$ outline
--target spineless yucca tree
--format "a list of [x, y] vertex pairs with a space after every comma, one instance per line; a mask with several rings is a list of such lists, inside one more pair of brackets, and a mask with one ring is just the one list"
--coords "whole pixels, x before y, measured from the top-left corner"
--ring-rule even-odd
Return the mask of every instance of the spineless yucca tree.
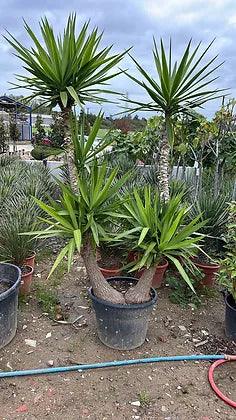
[[128, 109], [132, 114], [138, 111], [150, 111], [163, 114], [165, 119], [165, 125], [160, 146], [159, 170], [160, 192], [164, 201], [169, 201], [169, 157], [171, 148], [173, 145], [173, 117], [179, 114], [190, 114], [193, 109], [201, 107], [206, 102], [222, 96], [222, 89], [218, 89], [213, 87], [209, 87], [218, 77], [212, 75], [222, 63], [215, 65], [216, 55], [206, 62], [205, 59], [208, 52], [212, 45], [213, 41], [200, 53], [200, 42], [191, 52], [191, 39], [189, 42], [179, 62], [173, 63], [172, 45], [170, 40], [169, 47], [169, 52], [167, 53], [163, 42], [161, 38], [159, 51], [155, 38], [154, 43], [153, 54], [157, 77], [153, 78], [138, 62], [134, 57], [131, 57], [143, 79], [139, 79], [126, 72], [127, 76], [143, 88], [149, 96], [150, 100], [146, 102], [139, 102], [135, 100], [128, 99], [130, 106]]
[[121, 71], [111, 71], [122, 59], [126, 53], [110, 54], [112, 46], [101, 48], [102, 35], [96, 27], [89, 33], [89, 22], [85, 22], [78, 34], [76, 32], [76, 14], [70, 14], [64, 32], [56, 36], [53, 28], [45, 17], [41, 19], [40, 24], [41, 38], [36, 35], [28, 24], [24, 21], [24, 27], [33, 44], [30, 48], [25, 46], [11, 34], [8, 32], [5, 38], [13, 48], [17, 57], [23, 62], [23, 66], [29, 75], [16, 75], [16, 83], [12, 83], [13, 89], [24, 88], [31, 92], [26, 100], [31, 100], [37, 97], [43, 98], [45, 104], [51, 107], [59, 106], [64, 121], [68, 168], [72, 187], [75, 191], [77, 187], [77, 172], [70, 132], [70, 115], [74, 105], [78, 105], [82, 108], [88, 102], [98, 103], [107, 102], [107, 99], [102, 96], [106, 94], [116, 93], [104, 87], [110, 79], [121, 73]]

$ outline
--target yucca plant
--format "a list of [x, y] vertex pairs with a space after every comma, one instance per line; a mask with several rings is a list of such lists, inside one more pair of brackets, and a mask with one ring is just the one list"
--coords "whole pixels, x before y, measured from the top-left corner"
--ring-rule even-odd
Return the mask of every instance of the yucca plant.
[[157, 78], [151, 77], [149, 72], [145, 71], [135, 58], [131, 57], [143, 79], [141, 80], [133, 76], [126, 72], [127, 76], [143, 88], [150, 98], [148, 102], [141, 102], [129, 99], [128, 101], [132, 108], [128, 108], [131, 113], [135, 113], [139, 111], [150, 111], [160, 113], [164, 115], [165, 125], [160, 146], [159, 169], [159, 176], [161, 193], [164, 200], [168, 202], [169, 196], [169, 161], [170, 149], [173, 145], [174, 140], [173, 135], [173, 118], [178, 114], [189, 114], [193, 109], [202, 107], [205, 102], [215, 99], [221, 95], [222, 90], [209, 87], [217, 78], [211, 76], [221, 64], [214, 66], [217, 55], [205, 63], [204, 60], [212, 44], [212, 42], [200, 53], [200, 42], [192, 52], [190, 40], [179, 62], [173, 63], [172, 45], [170, 40], [168, 55], [162, 40], [160, 42], [160, 49], [158, 50], [157, 44], [154, 38], [153, 58], [157, 74]]
[[83, 117], [80, 127], [79, 126], [75, 116], [71, 115], [71, 124], [70, 122], [71, 129], [72, 141], [74, 149], [74, 157], [75, 163], [79, 173], [90, 166], [94, 161], [96, 159], [103, 155], [106, 148], [112, 143], [112, 139], [109, 135], [109, 131], [101, 140], [97, 141], [97, 136], [101, 126], [103, 120], [104, 114], [100, 112], [99, 113], [96, 118], [93, 126], [88, 136], [85, 136], [85, 130], [84, 121]]
[[40, 24], [41, 38], [38, 38], [29, 25], [24, 21], [24, 27], [33, 44], [31, 48], [26, 47], [11, 34], [9, 33], [5, 38], [13, 48], [16, 55], [22, 62], [29, 75], [16, 75], [17, 83], [13, 83], [14, 88], [22, 88], [30, 90], [31, 94], [27, 99], [30, 100], [39, 97], [43, 99], [45, 104], [49, 105], [52, 108], [58, 105], [60, 107], [64, 121], [65, 129], [65, 138], [68, 143], [68, 162], [70, 178], [75, 189], [76, 186], [76, 169], [74, 163], [73, 149], [70, 140], [69, 118], [73, 106], [78, 104], [82, 107], [85, 103], [90, 102], [100, 103], [107, 100], [101, 95], [109, 93], [115, 93], [103, 87], [111, 79], [121, 72], [119, 71], [111, 71], [122, 59], [126, 52], [110, 55], [111, 46], [101, 48], [102, 36], [96, 27], [89, 34], [89, 22], [85, 22], [78, 34], [76, 34], [76, 14], [71, 14], [68, 19], [67, 24], [63, 33], [56, 36], [53, 28], [49, 23], [46, 17], [41, 19]]
[[41, 164], [31, 164], [14, 158], [12, 159], [4, 159], [0, 161], [0, 211], [1, 215], [0, 222], [0, 260], [14, 263], [18, 265], [22, 264], [25, 258], [29, 256], [36, 246], [36, 241], [31, 238], [27, 238], [20, 235], [22, 232], [34, 230], [38, 225], [37, 216], [40, 216], [41, 211], [34, 201], [33, 196], [47, 201], [48, 196], [54, 195], [56, 190], [55, 182], [51, 178], [50, 171]]
[[[3, 160], [3, 166], [0, 161], [0, 194], [1, 198], [0, 203], [0, 210], [6, 201], [4, 200], [10, 200], [14, 197], [20, 195], [22, 200], [23, 195], [26, 199], [32, 196], [43, 199], [46, 199], [48, 195], [54, 195], [56, 190], [56, 186], [50, 174], [50, 170], [41, 164], [36, 163], [32, 164], [14, 158], [12, 159]], [[6, 207], [6, 213], [7, 211], [7, 204]]]
[[61, 189], [61, 197], [58, 202], [51, 200], [49, 206], [42, 201], [35, 199], [38, 206], [48, 215], [41, 220], [49, 226], [45, 230], [28, 233], [39, 238], [61, 237], [65, 238], [67, 242], [65, 246], [58, 255], [51, 270], [51, 274], [66, 255], [68, 260], [68, 271], [70, 270], [74, 256], [77, 252], [83, 257], [84, 263], [95, 295], [99, 298], [115, 303], [124, 303], [124, 296], [109, 285], [101, 273], [97, 264], [95, 252], [101, 241], [109, 240], [109, 233], [108, 228], [111, 222], [115, 219], [124, 218], [124, 214], [120, 213], [120, 198], [116, 196], [119, 192], [123, 184], [128, 180], [129, 173], [117, 180], [116, 177], [118, 168], [108, 172], [106, 162], [101, 167], [94, 163], [90, 168], [90, 172], [81, 171], [78, 181], [78, 194], [74, 193], [71, 187], [60, 183]]
[[39, 213], [33, 200], [29, 197], [27, 198], [23, 195], [10, 196], [9, 198], [1, 210], [0, 231], [0, 262], [9, 262], [17, 265], [18, 266], [22, 266], [26, 258], [29, 257], [36, 246], [36, 239], [22, 236], [21, 233], [28, 231], [35, 230], [39, 223], [37, 219]]
[[157, 265], [161, 260], [164, 257], [172, 262], [188, 285], [193, 290], [192, 284], [183, 266], [178, 257], [188, 266], [191, 266], [190, 258], [197, 253], [202, 236], [197, 234], [198, 230], [202, 228], [205, 222], [199, 220], [201, 216], [198, 216], [189, 223], [187, 219], [188, 215], [189, 209], [186, 205], [182, 205], [182, 194], [171, 197], [167, 203], [162, 201], [157, 191], [150, 188], [150, 186], [146, 186], [143, 191], [134, 190], [133, 194], [128, 197], [123, 204], [127, 230], [116, 236], [116, 240], [125, 240], [130, 242], [133, 246], [133, 250], [137, 251], [140, 257], [133, 267], [131, 271], [136, 271], [137, 269], [146, 268], [137, 285], [128, 290], [125, 296], [126, 302], [131, 303], [136, 303], [148, 301], [150, 297], [150, 289], [153, 276]]
[[200, 231], [205, 235], [202, 248], [206, 252], [201, 254], [200, 253], [201, 258], [208, 260], [208, 254], [211, 258], [212, 256], [217, 253], [218, 242], [224, 230], [228, 220], [228, 207], [229, 195], [225, 195], [223, 194], [216, 198], [212, 192], [204, 189], [202, 189], [199, 195], [196, 199], [192, 204], [189, 213], [189, 217], [191, 221], [200, 214], [200, 220], [205, 220], [206, 222]]

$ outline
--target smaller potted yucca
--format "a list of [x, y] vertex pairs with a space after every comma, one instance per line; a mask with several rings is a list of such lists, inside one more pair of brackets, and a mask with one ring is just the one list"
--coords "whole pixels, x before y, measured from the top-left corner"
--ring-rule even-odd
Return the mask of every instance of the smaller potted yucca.
[[206, 222], [200, 231], [204, 236], [202, 247], [202, 251], [198, 253], [197, 257], [194, 259], [194, 263], [199, 270], [204, 274], [204, 276], [201, 282], [202, 286], [212, 287], [215, 281], [217, 272], [220, 270], [219, 257], [220, 259], [219, 244], [222, 233], [227, 222], [228, 213], [227, 210], [227, 197], [223, 195], [216, 198], [208, 191], [203, 190], [191, 207], [190, 212], [190, 218], [194, 218], [198, 215], [200, 215], [200, 220], [205, 220]]
[[8, 211], [3, 213], [5, 215], [0, 222], [0, 260], [3, 262], [7, 262], [15, 265], [21, 269], [21, 275], [20, 294], [24, 295], [28, 294], [31, 288], [34, 266], [34, 260], [36, 241], [34, 238], [29, 239], [21, 235], [22, 232], [34, 230], [37, 223], [36, 218], [35, 204], [31, 198], [26, 199], [25, 197], [13, 199], [13, 198], [8, 200]]
[[199, 222], [200, 215], [189, 223], [188, 218], [189, 208], [182, 204], [182, 194], [171, 197], [168, 202], [162, 201], [158, 192], [149, 186], [145, 186], [144, 189], [134, 189], [126, 198], [123, 203], [125, 219], [125, 231], [117, 236], [116, 240], [120, 241], [124, 240], [133, 245], [132, 251], [135, 255], [134, 261], [129, 264], [131, 267], [130, 272], [139, 272], [140, 280], [136, 286], [128, 291], [126, 295], [127, 302], [142, 302], [148, 299], [150, 286], [156, 287], [155, 278], [159, 267], [163, 271], [163, 261], [172, 262], [183, 279], [189, 286], [193, 290], [192, 284], [184, 268], [184, 264], [191, 269], [192, 264], [191, 260], [197, 253], [200, 248], [199, 243], [203, 237], [197, 234], [197, 230], [201, 228], [205, 223], [204, 221]]

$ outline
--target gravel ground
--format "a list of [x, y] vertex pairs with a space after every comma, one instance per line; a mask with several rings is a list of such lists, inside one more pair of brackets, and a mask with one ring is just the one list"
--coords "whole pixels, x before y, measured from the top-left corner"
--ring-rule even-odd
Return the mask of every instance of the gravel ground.
[[[121, 352], [106, 348], [97, 338], [95, 317], [86, 294], [88, 283], [85, 270], [80, 261], [76, 261], [73, 269], [69, 275], [61, 268], [49, 282], [46, 278], [51, 264], [51, 257], [37, 264], [34, 279], [34, 285], [28, 302], [20, 305], [18, 331], [14, 340], [4, 349], [0, 351], [0, 369], [7, 370], [38, 368], [50, 366], [64, 366], [74, 364], [166, 355], [225, 352], [235, 353], [236, 348], [235, 344], [226, 340], [224, 333], [224, 304], [220, 295], [208, 300], [198, 310], [191, 307], [183, 308], [170, 302], [168, 297], [169, 288], [163, 286], [158, 292], [158, 303], [151, 317], [146, 343], [141, 347], [133, 351]], [[164, 420], [232, 420], [236, 418], [235, 410], [223, 403], [212, 391], [208, 383], [207, 374], [210, 362], [178, 362], [126, 367], [62, 374], [6, 379], [0, 381], [0, 420], [32, 419], [69, 420], [85, 419], [100, 420], [121, 419]], [[39, 287], [47, 292], [51, 290], [56, 292], [60, 303], [56, 306], [58, 321], [62, 314], [68, 323], [80, 317], [75, 324], [58, 323], [51, 319], [39, 305], [35, 295]], [[224, 392], [236, 401], [236, 364], [232, 363], [218, 369], [216, 373], [216, 381]]]

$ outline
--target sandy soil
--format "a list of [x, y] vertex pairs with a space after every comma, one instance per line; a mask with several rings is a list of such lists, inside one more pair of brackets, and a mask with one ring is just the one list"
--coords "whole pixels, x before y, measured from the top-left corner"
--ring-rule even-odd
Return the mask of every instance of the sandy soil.
[[[222, 354], [228, 345], [231, 352], [235, 351], [235, 344], [225, 342], [223, 323], [224, 319], [224, 306], [221, 296], [208, 300], [199, 309], [185, 308], [172, 304], [168, 298], [169, 289], [165, 287], [158, 291], [158, 304], [152, 315], [146, 342], [141, 348], [127, 352], [114, 351], [101, 344], [97, 338], [95, 318], [86, 294], [88, 285], [84, 268], [78, 261], [70, 275], [62, 273], [49, 282], [45, 279], [50, 266], [50, 260], [37, 265], [34, 280], [34, 286], [28, 304], [20, 304], [18, 331], [14, 340], [0, 352], [0, 370], [40, 368], [50, 365], [59, 366], [162, 355], [177, 355], [217, 351]], [[207, 374], [210, 362], [180, 362], [88, 371], [71, 373], [0, 380], [0, 420], [28, 419], [75, 420], [80, 419], [103, 420], [117, 419], [168, 420], [232, 420], [236, 418], [235, 410], [222, 402], [212, 391], [208, 383]], [[56, 323], [43, 313], [36, 299], [34, 290], [38, 284], [45, 284], [45, 290], [52, 288], [56, 290], [68, 323], [83, 314], [75, 326]], [[219, 369], [216, 375], [216, 379], [222, 390], [236, 400], [236, 364], [232, 363]], [[31, 347], [25, 343], [25, 339], [36, 340], [36, 347]], [[197, 339], [206, 343], [196, 347]], [[140, 402], [141, 406], [130, 404]]]

